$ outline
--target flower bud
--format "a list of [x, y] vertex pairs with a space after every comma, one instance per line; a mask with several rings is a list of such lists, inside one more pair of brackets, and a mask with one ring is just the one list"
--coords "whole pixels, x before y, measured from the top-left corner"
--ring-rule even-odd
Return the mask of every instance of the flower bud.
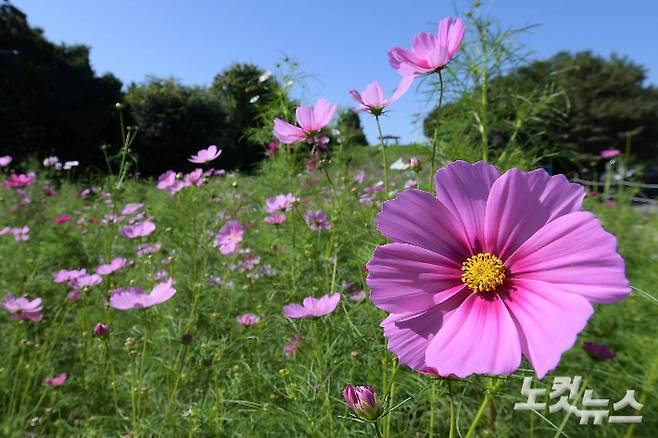
[[382, 407], [381, 402], [373, 387], [369, 385], [363, 386], [355, 386], [348, 384], [343, 391], [343, 395], [350, 409], [359, 417], [367, 421], [375, 421], [381, 413]]
[[421, 171], [422, 167], [421, 163], [419, 158], [414, 156], [409, 159], [409, 167], [412, 171], [419, 172]]
[[110, 328], [108, 325], [98, 322], [95, 326], [93, 330], [93, 335], [97, 337], [102, 337], [107, 336], [110, 332]]

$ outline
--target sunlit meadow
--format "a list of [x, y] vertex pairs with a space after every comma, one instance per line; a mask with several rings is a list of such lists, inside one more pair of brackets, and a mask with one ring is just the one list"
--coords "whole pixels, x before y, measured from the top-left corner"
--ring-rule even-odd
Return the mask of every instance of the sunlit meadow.
[[[657, 435], [655, 388], [658, 375], [658, 288], [658, 214], [630, 206], [631, 193], [619, 193], [615, 202], [608, 199], [609, 181], [601, 194], [535, 169], [541, 157], [514, 144], [496, 153], [488, 148], [486, 95], [472, 107], [484, 141], [466, 145], [445, 142], [442, 130], [458, 129], [460, 121], [444, 118], [427, 145], [353, 148], [329, 127], [337, 107], [322, 99], [289, 113], [274, 102], [268, 109], [270, 145], [263, 148], [267, 157], [252, 175], [222, 170], [222, 145], [190, 146], [189, 161], [199, 168], [187, 173], [172, 169], [154, 180], [136, 178], [130, 171], [129, 151], [138, 131], [121, 125], [124, 141], [117, 156], [107, 158], [111, 174], [81, 183], [68, 176], [81, 164], [52, 158], [27, 163], [0, 156], [4, 182], [0, 198], [0, 261], [1, 323], [0, 400], [1, 436], [211, 436], [560, 437], [652, 437]], [[350, 93], [367, 123], [385, 125], [387, 108], [419, 86], [431, 90], [440, 107], [445, 96], [459, 93], [456, 71], [481, 64], [477, 55], [496, 53], [498, 41], [486, 41], [484, 23], [473, 20], [479, 48], [463, 48], [464, 28], [460, 20], [445, 19], [434, 34], [421, 34], [389, 52], [390, 63], [400, 74], [400, 85], [387, 99], [379, 84], [357, 84]], [[524, 377], [533, 377], [531, 387], [548, 396], [555, 376], [583, 377], [569, 402], [581, 408], [586, 391], [616, 403], [631, 389], [642, 409], [627, 407], [615, 415], [643, 415], [641, 423], [580, 424], [582, 411], [513, 408], [529, 399], [522, 392]], [[565, 235], [569, 240], [559, 253], [539, 252], [540, 259], [570, 260], [570, 279], [553, 281], [519, 268], [520, 252], [537, 252]], [[527, 285], [538, 278], [545, 282], [541, 293], [551, 305], [528, 301], [524, 317], [510, 285]], [[390, 323], [424, 311], [422, 329]], [[585, 232], [556, 230], [566, 216], [582, 221]], [[481, 92], [489, 66], [485, 58], [483, 70], [471, 69]], [[470, 305], [483, 308], [455, 322], [455, 314]], [[529, 225], [548, 203], [552, 209], [539, 225]], [[604, 151], [600, 160], [610, 160], [620, 152]], [[415, 339], [397, 333], [417, 330]], [[533, 184], [547, 186], [537, 194]], [[477, 191], [486, 178], [486, 192]]]

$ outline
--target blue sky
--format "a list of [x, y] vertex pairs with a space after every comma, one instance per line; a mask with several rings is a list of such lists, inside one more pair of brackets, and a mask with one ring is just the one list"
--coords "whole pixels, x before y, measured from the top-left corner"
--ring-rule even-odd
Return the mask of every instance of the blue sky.
[[[81, 43], [91, 46], [91, 62], [97, 73], [112, 72], [125, 83], [143, 81], [147, 75], [173, 76], [188, 84], [209, 84], [215, 75], [232, 62], [251, 62], [270, 70], [284, 53], [297, 60], [306, 74], [310, 75], [304, 99], [311, 103], [321, 96], [346, 107], [353, 105], [347, 91], [352, 88], [362, 89], [370, 82], [378, 80], [386, 90], [393, 90], [399, 80], [399, 75], [388, 66], [386, 52], [392, 46], [408, 47], [414, 35], [421, 31], [434, 31], [438, 20], [465, 8], [470, 3], [463, 0], [447, 1], [338, 0], [330, 1], [304, 0], [283, 1], [261, 0], [197, 0], [186, 2], [179, 0], [111, 0], [12, 0], [14, 4], [26, 13], [32, 26], [43, 27], [46, 37], [55, 42]], [[658, 0], [557, 0], [547, 1], [509, 0], [485, 1], [483, 7], [505, 26], [541, 25], [523, 38], [538, 59], [565, 49], [573, 51], [589, 49], [606, 56], [614, 52], [628, 56], [648, 69], [649, 83], [658, 84]], [[401, 135], [403, 142], [422, 140], [422, 134], [413, 123], [415, 113], [429, 111], [423, 97], [410, 92], [397, 102], [383, 122], [384, 133]], [[362, 115], [363, 125], [371, 143], [377, 138], [374, 120]]]

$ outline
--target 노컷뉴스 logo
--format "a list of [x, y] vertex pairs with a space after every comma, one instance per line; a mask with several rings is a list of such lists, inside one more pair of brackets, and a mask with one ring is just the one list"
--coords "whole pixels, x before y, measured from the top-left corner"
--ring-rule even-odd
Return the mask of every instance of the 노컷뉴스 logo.
[[[582, 376], [569, 377], [555, 376], [549, 393], [548, 388], [532, 388], [532, 377], [525, 377], [522, 385], [521, 394], [527, 397], [527, 402], [516, 402], [513, 410], [546, 410], [547, 401], [541, 402], [537, 399], [548, 397], [556, 402], [548, 405], [548, 412], [554, 413], [564, 410], [580, 418], [579, 425], [585, 425], [590, 424], [590, 419], [594, 419], [591, 424], [598, 425], [602, 424], [603, 420], [607, 418], [607, 423], [640, 423], [643, 416], [637, 415], [643, 406], [635, 398], [635, 390], [627, 390], [623, 397], [619, 401], [612, 403], [613, 412], [632, 409], [632, 415], [610, 415], [610, 399], [594, 398], [593, 389], [580, 388]], [[580, 401], [582, 408], [576, 406]]]

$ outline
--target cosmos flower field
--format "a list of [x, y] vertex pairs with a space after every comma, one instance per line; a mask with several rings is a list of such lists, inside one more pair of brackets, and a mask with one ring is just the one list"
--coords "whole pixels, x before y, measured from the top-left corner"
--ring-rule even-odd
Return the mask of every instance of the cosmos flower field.
[[[221, 145], [194, 150], [180, 167], [193, 171], [167, 170], [156, 180], [129, 178], [124, 172], [92, 182], [75, 182], [64, 173], [79, 165], [49, 157], [37, 165], [0, 156], [4, 184], [0, 196], [0, 346], [1, 436], [239, 436], [534, 437], [555, 436], [648, 437], [657, 435], [655, 388], [658, 375], [657, 307], [658, 261], [658, 215], [620, 202], [607, 202], [561, 175], [549, 175], [544, 169], [510, 168], [493, 158], [473, 163], [437, 157], [432, 147], [353, 148], [330, 144], [324, 133], [337, 108], [322, 98], [312, 106], [301, 105], [291, 120], [273, 119], [275, 143], [258, 169], [251, 176], [222, 169]], [[410, 49], [393, 48], [389, 53], [391, 66], [401, 74], [399, 87], [388, 100], [377, 82], [350, 95], [374, 122], [423, 75], [440, 74], [459, 50], [464, 31], [459, 20], [442, 20], [436, 34], [419, 34]], [[515, 410], [529, 398], [521, 393], [525, 377], [532, 377], [532, 387], [548, 393], [556, 376], [583, 376], [583, 388], [616, 402], [632, 388], [644, 419], [639, 424], [579, 424], [580, 411]], [[572, 404], [583, 401], [579, 391]]]

